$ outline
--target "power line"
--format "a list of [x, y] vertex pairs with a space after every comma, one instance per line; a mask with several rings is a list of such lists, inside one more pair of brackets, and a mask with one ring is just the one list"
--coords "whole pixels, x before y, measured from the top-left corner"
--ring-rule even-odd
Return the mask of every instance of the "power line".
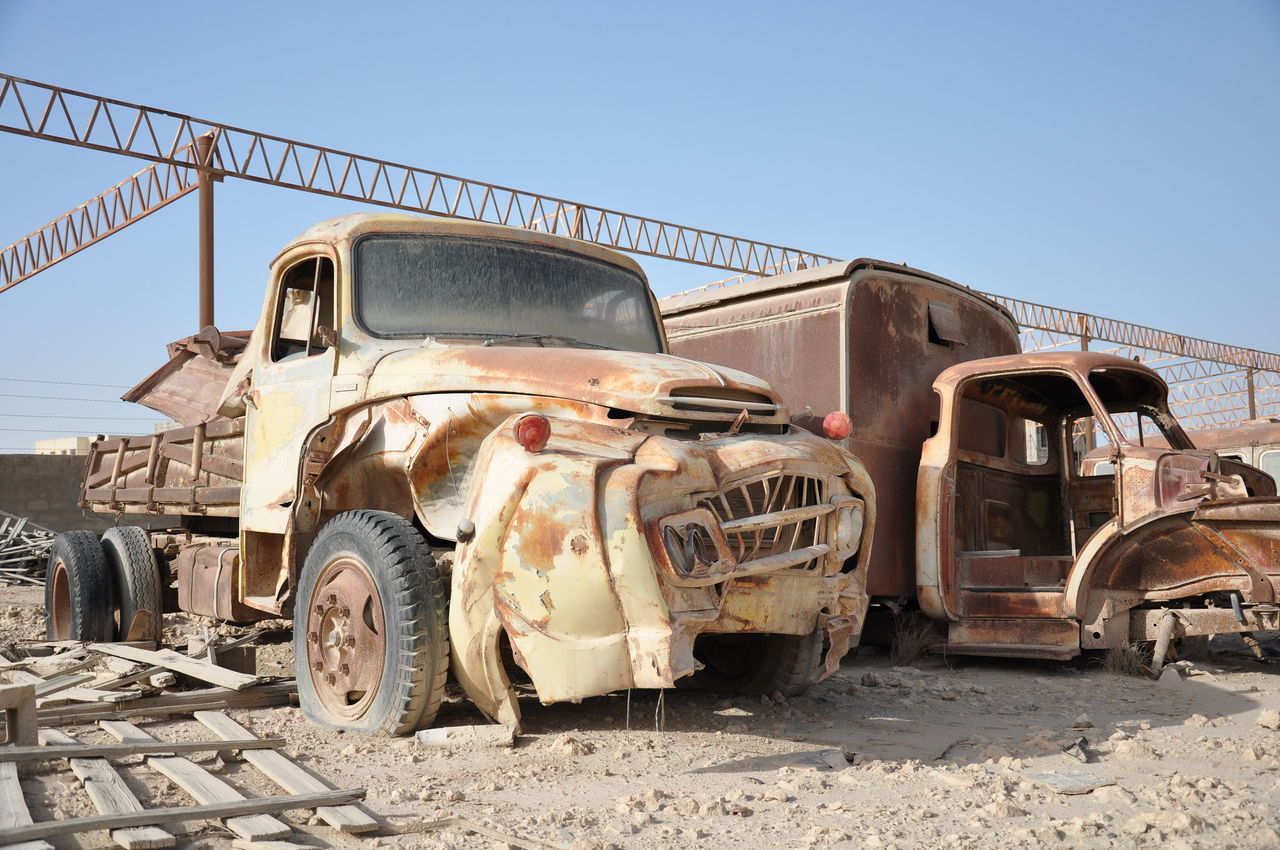
[[[0, 427], [0, 431], [15, 432], [42, 433], [59, 433], [74, 434], [82, 436], [90, 436], [82, 430], [50, 429], [12, 428], [4, 427]], [[137, 434], [121, 434], [116, 436], [146, 436]]]
[[0, 393], [0, 397], [31, 399], [50, 400], [62, 400], [88, 402], [96, 402], [119, 403], [126, 404], [132, 402], [127, 402], [117, 399], [86, 398], [82, 397], [64, 397]]
[[162, 421], [164, 420], [154, 420], [136, 417], [102, 416], [72, 416], [61, 414], [26, 414], [0, 413], [0, 417], [23, 418], [56, 419], [72, 419], [96, 421], [105, 420], [147, 422]]
[[128, 385], [115, 385], [81, 382], [61, 381], [55, 380], [7, 377], [0, 377], [0, 381], [6, 381], [62, 385], [96, 387], [116, 389], [129, 389]]

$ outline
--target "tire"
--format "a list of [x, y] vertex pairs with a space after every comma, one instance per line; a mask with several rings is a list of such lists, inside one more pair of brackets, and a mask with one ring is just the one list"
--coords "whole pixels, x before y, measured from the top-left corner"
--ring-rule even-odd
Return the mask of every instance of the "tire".
[[143, 632], [133, 639], [160, 642], [163, 612], [163, 592], [159, 569], [148, 536], [142, 529], [131, 526], [120, 526], [105, 531], [101, 543], [107, 566], [113, 578], [117, 596], [115, 600], [119, 614], [114, 631], [115, 640], [126, 640], [135, 616], [140, 612], [150, 612], [151, 616]]
[[423, 536], [403, 517], [382, 511], [361, 510], [339, 514], [323, 527], [309, 551], [299, 581], [293, 643], [299, 702], [304, 714], [316, 725], [373, 735], [403, 735], [434, 720], [443, 697], [449, 654], [445, 585]]
[[107, 567], [103, 551], [96, 536], [90, 531], [71, 531], [57, 534], [54, 539], [47, 570], [45, 602], [46, 614], [46, 637], [51, 640], [111, 641], [113, 634], [113, 581]]
[[791, 697], [803, 695], [818, 678], [824, 643], [824, 633], [816, 629], [808, 635], [756, 634], [709, 634], [700, 636], [695, 643], [693, 656], [705, 666], [691, 677], [691, 686], [718, 693], [781, 695]]

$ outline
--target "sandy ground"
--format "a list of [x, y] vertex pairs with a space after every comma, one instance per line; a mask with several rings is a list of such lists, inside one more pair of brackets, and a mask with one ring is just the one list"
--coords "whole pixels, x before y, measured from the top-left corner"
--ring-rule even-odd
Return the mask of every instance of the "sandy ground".
[[[521, 700], [526, 730], [515, 748], [438, 749], [407, 739], [367, 739], [316, 729], [294, 707], [230, 712], [257, 733], [287, 738], [289, 755], [341, 787], [367, 787], [366, 808], [388, 822], [406, 824], [456, 815], [521, 838], [527, 846], [576, 848], [935, 847], [1280, 847], [1280, 735], [1266, 711], [1280, 709], [1278, 669], [1252, 661], [1237, 640], [1218, 638], [1209, 657], [1160, 682], [1105, 672], [1098, 664], [925, 657], [909, 667], [892, 667], [884, 653], [865, 649], [805, 696], [778, 702], [758, 697], [725, 699], [688, 691], [633, 692], [571, 704], [541, 706], [533, 698]], [[510, 846], [502, 841], [452, 829], [358, 840], [307, 822], [307, 811], [281, 816], [297, 826], [296, 844], [421, 848]], [[64, 765], [49, 765], [23, 777], [23, 791], [37, 821], [93, 814], [85, 793]], [[0, 587], [0, 646], [43, 633], [42, 599], [37, 591]], [[190, 805], [184, 793], [135, 757], [121, 763], [129, 785], [151, 805]], [[278, 793], [247, 764], [210, 755], [192, 758], [250, 794]], [[180, 826], [179, 848], [230, 848], [232, 836], [217, 826]], [[139, 724], [162, 740], [208, 738], [202, 726], [187, 721]], [[452, 692], [435, 725], [482, 723], [464, 699]], [[289, 672], [288, 643], [276, 642], [259, 651], [259, 673]], [[1052, 787], [1074, 773], [1101, 788], [1067, 795]], [[108, 847], [105, 833], [55, 840], [58, 847]], [[108, 740], [92, 726], [66, 729], [83, 741]], [[1083, 737], [1088, 764], [1062, 752]], [[199, 625], [179, 615], [178, 628]]]

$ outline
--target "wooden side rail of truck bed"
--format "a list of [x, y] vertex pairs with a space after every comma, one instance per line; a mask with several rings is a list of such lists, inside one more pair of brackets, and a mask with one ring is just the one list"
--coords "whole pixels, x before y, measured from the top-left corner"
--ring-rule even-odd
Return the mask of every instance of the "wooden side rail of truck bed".
[[243, 478], [244, 417], [239, 417], [159, 432], [150, 436], [139, 436], [97, 441], [91, 446], [80, 502], [82, 508], [105, 513], [196, 514], [215, 516], [237, 516], [239, 509], [240, 488]]

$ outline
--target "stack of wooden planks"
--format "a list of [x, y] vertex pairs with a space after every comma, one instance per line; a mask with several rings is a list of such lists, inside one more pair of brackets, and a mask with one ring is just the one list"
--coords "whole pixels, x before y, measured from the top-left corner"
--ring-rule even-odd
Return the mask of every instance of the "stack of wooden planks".
[[[313, 810], [317, 819], [342, 832], [359, 833], [379, 829], [378, 821], [354, 803], [364, 797], [364, 788], [338, 789], [278, 751], [286, 742], [280, 739], [261, 739], [224, 713], [196, 712], [195, 719], [213, 733], [212, 739], [163, 743], [129, 721], [100, 721], [99, 728], [121, 743], [85, 744], [60, 729], [41, 728], [38, 733], [39, 745], [0, 745], [0, 840], [5, 842], [4, 850], [53, 850], [45, 839], [108, 830], [113, 843], [124, 850], [173, 847], [177, 840], [165, 825], [194, 820], [218, 820], [235, 835], [247, 841], [280, 841], [292, 837], [293, 827], [273, 815], [289, 810]], [[34, 762], [57, 762], [65, 759], [99, 814], [95, 816], [33, 822], [18, 775], [18, 766]], [[251, 796], [182, 755], [199, 752], [235, 753], [285, 793], [266, 797]], [[126, 768], [145, 782], [145, 773], [150, 770], [169, 779], [195, 801], [192, 805], [151, 807], [134, 793], [113, 761], [144, 755], [144, 762]]]
[[32, 522], [27, 518], [0, 511], [0, 584], [25, 584], [43, 586], [47, 558], [53, 542], [54, 532]]

